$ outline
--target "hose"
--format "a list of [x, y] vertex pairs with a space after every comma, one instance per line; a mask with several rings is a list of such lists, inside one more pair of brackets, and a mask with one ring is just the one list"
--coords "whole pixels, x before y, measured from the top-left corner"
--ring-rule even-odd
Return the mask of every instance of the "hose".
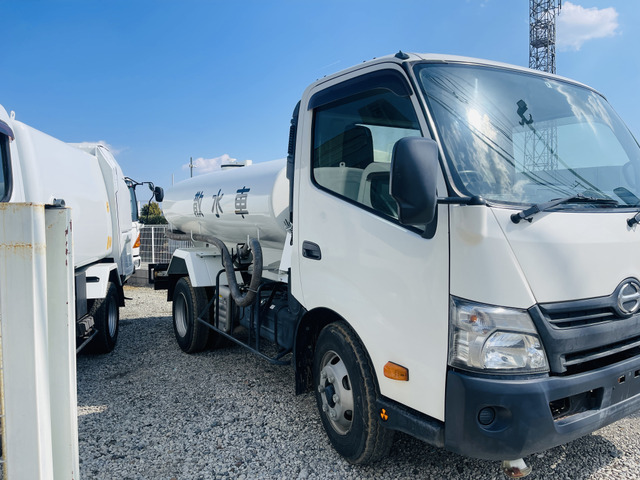
[[242, 294], [237, 282], [232, 258], [227, 247], [224, 242], [217, 238], [212, 236], [199, 234], [179, 234], [171, 232], [166, 232], [165, 236], [173, 240], [186, 241], [194, 240], [215, 245], [220, 250], [222, 257], [222, 264], [225, 270], [226, 275], [232, 298], [239, 307], [245, 307], [251, 305], [254, 300], [262, 278], [263, 262], [262, 250], [258, 240], [252, 237], [248, 241], [249, 245], [253, 254], [253, 271], [247, 293]]

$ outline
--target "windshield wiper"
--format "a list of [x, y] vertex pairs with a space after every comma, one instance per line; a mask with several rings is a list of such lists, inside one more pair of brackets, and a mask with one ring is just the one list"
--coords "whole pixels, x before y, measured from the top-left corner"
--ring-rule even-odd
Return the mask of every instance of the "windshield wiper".
[[539, 204], [535, 204], [528, 208], [517, 213], [512, 214], [510, 217], [513, 223], [517, 224], [524, 220], [530, 222], [532, 221], [532, 217], [538, 213], [548, 210], [558, 205], [572, 203], [585, 203], [609, 206], [615, 206], [619, 204], [616, 200], [608, 198], [598, 198], [586, 196], [579, 194], [570, 197], [555, 199], [545, 203]]

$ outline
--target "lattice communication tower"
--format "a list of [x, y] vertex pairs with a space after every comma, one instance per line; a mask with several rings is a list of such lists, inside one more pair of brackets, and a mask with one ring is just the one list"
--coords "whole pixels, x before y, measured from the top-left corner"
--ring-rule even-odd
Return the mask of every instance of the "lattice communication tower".
[[556, 18], [561, 8], [562, 0], [530, 0], [530, 31], [529, 54], [529, 67], [555, 74], [556, 73], [555, 56], [556, 28]]
[[[530, 0], [529, 68], [535, 69], [555, 74], [556, 68], [555, 44], [556, 40], [556, 18], [561, 8], [562, 0]], [[552, 125], [545, 128], [532, 129], [525, 134], [525, 144], [524, 167], [530, 171], [537, 171], [541, 170], [552, 171], [557, 170], [558, 157], [557, 152], [557, 128]]]

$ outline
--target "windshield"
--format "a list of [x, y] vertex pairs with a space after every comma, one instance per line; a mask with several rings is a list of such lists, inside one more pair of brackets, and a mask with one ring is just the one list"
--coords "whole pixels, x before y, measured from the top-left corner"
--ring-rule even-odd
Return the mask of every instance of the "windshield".
[[622, 206], [637, 205], [640, 201], [640, 148], [631, 134], [603, 97], [588, 88], [538, 75], [495, 68], [463, 65], [417, 64], [415, 72], [436, 125], [454, 182], [464, 193], [499, 202], [521, 204], [539, 203], [562, 197], [581, 195], [588, 197], [614, 199]]

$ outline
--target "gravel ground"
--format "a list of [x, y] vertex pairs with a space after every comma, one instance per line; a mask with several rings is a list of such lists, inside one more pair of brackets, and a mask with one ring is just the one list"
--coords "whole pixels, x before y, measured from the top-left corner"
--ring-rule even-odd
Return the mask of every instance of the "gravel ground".
[[[399, 433], [388, 458], [372, 466], [352, 466], [333, 451], [322, 428], [312, 394], [295, 396], [293, 367], [273, 366], [238, 346], [192, 355], [183, 354], [174, 340], [171, 316], [171, 304], [165, 301], [166, 293], [146, 288], [126, 287], [126, 295], [132, 298], [121, 312], [119, 342], [114, 352], [103, 356], [79, 355], [78, 360], [78, 395], [80, 472], [83, 479], [316, 479], [435, 479], [452, 478], [475, 479], [503, 479], [498, 462], [468, 459], [431, 446]], [[605, 479], [640, 478], [640, 415], [636, 414], [572, 443], [526, 458], [533, 470], [530, 479]]]

